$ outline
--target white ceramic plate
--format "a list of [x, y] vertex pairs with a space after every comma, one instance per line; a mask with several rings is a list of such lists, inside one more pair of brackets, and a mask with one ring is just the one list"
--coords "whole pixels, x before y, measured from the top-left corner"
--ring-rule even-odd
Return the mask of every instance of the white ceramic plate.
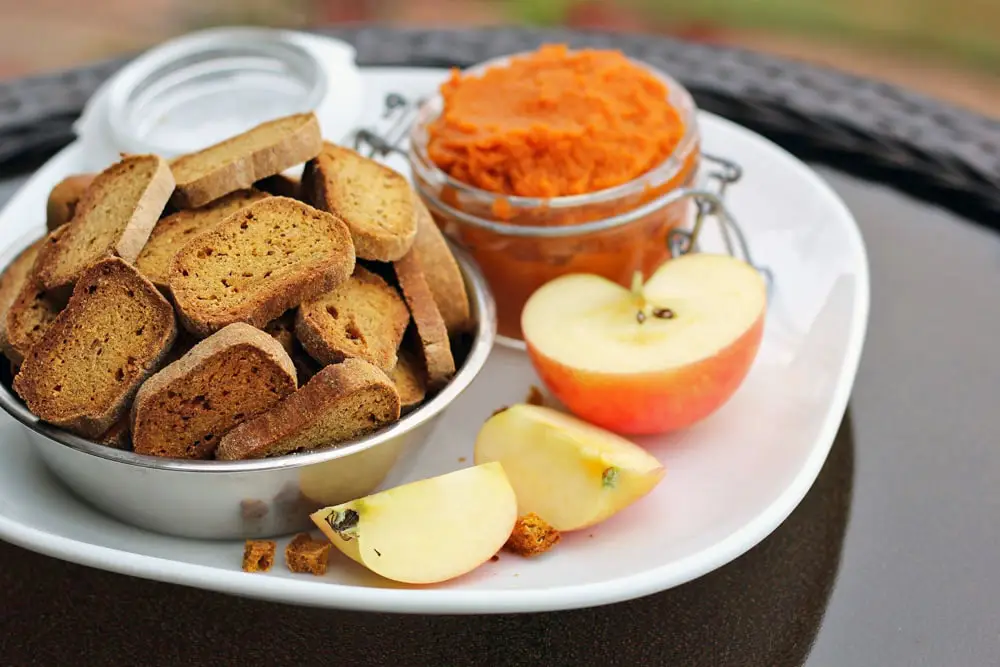
[[[816, 174], [777, 146], [721, 118], [701, 114], [705, 150], [734, 159], [745, 167], [746, 176], [729, 194], [730, 206], [747, 232], [757, 261], [773, 269], [775, 281], [761, 352], [745, 384], [720, 412], [685, 433], [642, 441], [666, 465], [667, 477], [651, 495], [599, 527], [568, 535], [554, 552], [529, 561], [508, 554], [451, 583], [425, 588], [391, 585], [335, 553], [325, 578], [290, 574], [279, 564], [267, 575], [241, 573], [242, 543], [185, 540], [148, 533], [108, 518], [79, 501], [51, 476], [29, 446], [19, 426], [4, 414], [0, 419], [0, 538], [52, 556], [130, 575], [296, 604], [397, 612], [446, 613], [528, 612], [601, 605], [649, 594], [687, 582], [738, 557], [772, 532], [803, 498], [823, 464], [845, 410], [862, 349], [869, 306], [869, 279], [863, 240], [846, 206]], [[447, 412], [421, 456], [395, 472], [391, 484], [439, 474], [467, 465], [478, 426], [499, 406], [522, 400], [535, 377], [523, 353], [498, 347], [478, 379]], [[0, 242], [6, 244], [44, 222], [44, 202], [51, 185], [83, 164], [80, 148], [73, 144], [50, 161], [23, 188], [0, 215]], [[431, 70], [380, 69], [366, 71], [368, 118], [378, 119], [383, 96], [391, 91], [412, 95], [429, 93], [445, 73]]]

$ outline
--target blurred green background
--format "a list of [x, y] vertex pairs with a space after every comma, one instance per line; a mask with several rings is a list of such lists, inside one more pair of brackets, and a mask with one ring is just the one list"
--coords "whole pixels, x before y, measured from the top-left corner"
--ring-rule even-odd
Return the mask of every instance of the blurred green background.
[[831, 66], [904, 85], [994, 116], [1000, 116], [1000, 0], [406, 0], [0, 0], [0, 79], [69, 66], [138, 49], [195, 28], [226, 24], [256, 24], [299, 27], [358, 21], [432, 26], [500, 25], [554, 25], [653, 33], [744, 47]]

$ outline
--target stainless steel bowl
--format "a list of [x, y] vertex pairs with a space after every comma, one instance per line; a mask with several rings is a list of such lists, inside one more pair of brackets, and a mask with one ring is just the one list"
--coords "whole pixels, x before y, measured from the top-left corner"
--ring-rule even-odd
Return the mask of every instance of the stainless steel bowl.
[[[118, 519], [151, 531], [192, 538], [217, 539], [252, 538], [287, 534], [310, 527], [308, 514], [316, 509], [363, 496], [375, 490], [404, 456], [414, 454], [425, 444], [438, 418], [481, 372], [496, 338], [496, 315], [494, 301], [478, 268], [463, 252], [455, 251], [465, 279], [476, 324], [468, 352], [451, 382], [432, 399], [391, 426], [372, 435], [325, 450], [253, 461], [194, 461], [157, 458], [114, 449], [94, 443], [38, 420], [5, 384], [0, 383], [0, 407], [24, 426], [27, 436], [51, 471], [82, 499]], [[4, 267], [34, 239], [23, 239], [0, 258], [0, 266]]]

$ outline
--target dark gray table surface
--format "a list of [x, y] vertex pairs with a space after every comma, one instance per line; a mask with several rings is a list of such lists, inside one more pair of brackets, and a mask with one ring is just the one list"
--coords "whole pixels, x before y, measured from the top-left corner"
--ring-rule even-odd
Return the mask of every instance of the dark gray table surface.
[[[1000, 664], [1000, 358], [1000, 236], [943, 211], [881, 187], [821, 167], [820, 172], [844, 198], [860, 223], [870, 256], [873, 294], [868, 336], [847, 422], [816, 487], [789, 524], [727, 569], [670, 593], [698, 597], [720, 595], [716, 609], [695, 619], [643, 618], [659, 609], [656, 599], [621, 606], [620, 631], [627, 639], [617, 650], [591, 612], [572, 612], [546, 620], [397, 618], [392, 624], [365, 625], [366, 616], [316, 610], [305, 611], [120, 577], [29, 555], [0, 543], [0, 664], [65, 664], [77, 657], [85, 664], [181, 664], [211, 664], [210, 654], [221, 664], [275, 664], [273, 655], [295, 652], [297, 664], [314, 664], [338, 656], [343, 665], [386, 664], [676, 664], [690, 664], [751, 665], [765, 655], [777, 665], [805, 661], [808, 666], [983, 666]], [[727, 596], [744, 597], [740, 609], [769, 608], [803, 572], [795, 562], [802, 544], [817, 544], [818, 579], [801, 588], [807, 602], [782, 615], [741, 611], [727, 614]], [[718, 643], [739, 636], [745, 644], [714, 648], [710, 655], [671, 637], [671, 626], [698, 626]], [[752, 579], [768, 558], [789, 558], [788, 572], [769, 575], [780, 582], [741, 592], [740, 576]], [[429, 650], [422, 634], [458, 632], [455, 648]], [[591, 622], [594, 634], [593, 646], [561, 640], [561, 632], [586, 632]], [[479, 650], [475, 634], [495, 634], [510, 646]], [[316, 627], [330, 619], [329, 645], [316, 647]], [[380, 649], [364, 648], [361, 631], [378, 633]], [[0, 203], [6, 201], [21, 181], [0, 182]], [[165, 630], [178, 634], [167, 650], [155, 635]], [[198, 614], [179, 629], [170, 614]], [[812, 531], [812, 542], [794, 537], [797, 531]], [[801, 631], [785, 632], [794, 623], [805, 624]], [[647, 628], [632, 636], [629, 627]], [[663, 631], [649, 633], [651, 622]]]

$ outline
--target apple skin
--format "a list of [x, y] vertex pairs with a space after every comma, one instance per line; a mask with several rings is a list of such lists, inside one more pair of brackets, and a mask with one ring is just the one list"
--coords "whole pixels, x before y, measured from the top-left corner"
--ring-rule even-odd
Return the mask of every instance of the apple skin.
[[574, 369], [542, 354], [526, 340], [527, 351], [540, 378], [553, 395], [577, 416], [593, 424], [623, 435], [653, 435], [686, 428], [709, 416], [729, 400], [745, 379], [756, 356], [762, 339], [766, 309], [750, 328], [731, 344], [712, 356], [684, 366], [647, 373], [613, 374]]

